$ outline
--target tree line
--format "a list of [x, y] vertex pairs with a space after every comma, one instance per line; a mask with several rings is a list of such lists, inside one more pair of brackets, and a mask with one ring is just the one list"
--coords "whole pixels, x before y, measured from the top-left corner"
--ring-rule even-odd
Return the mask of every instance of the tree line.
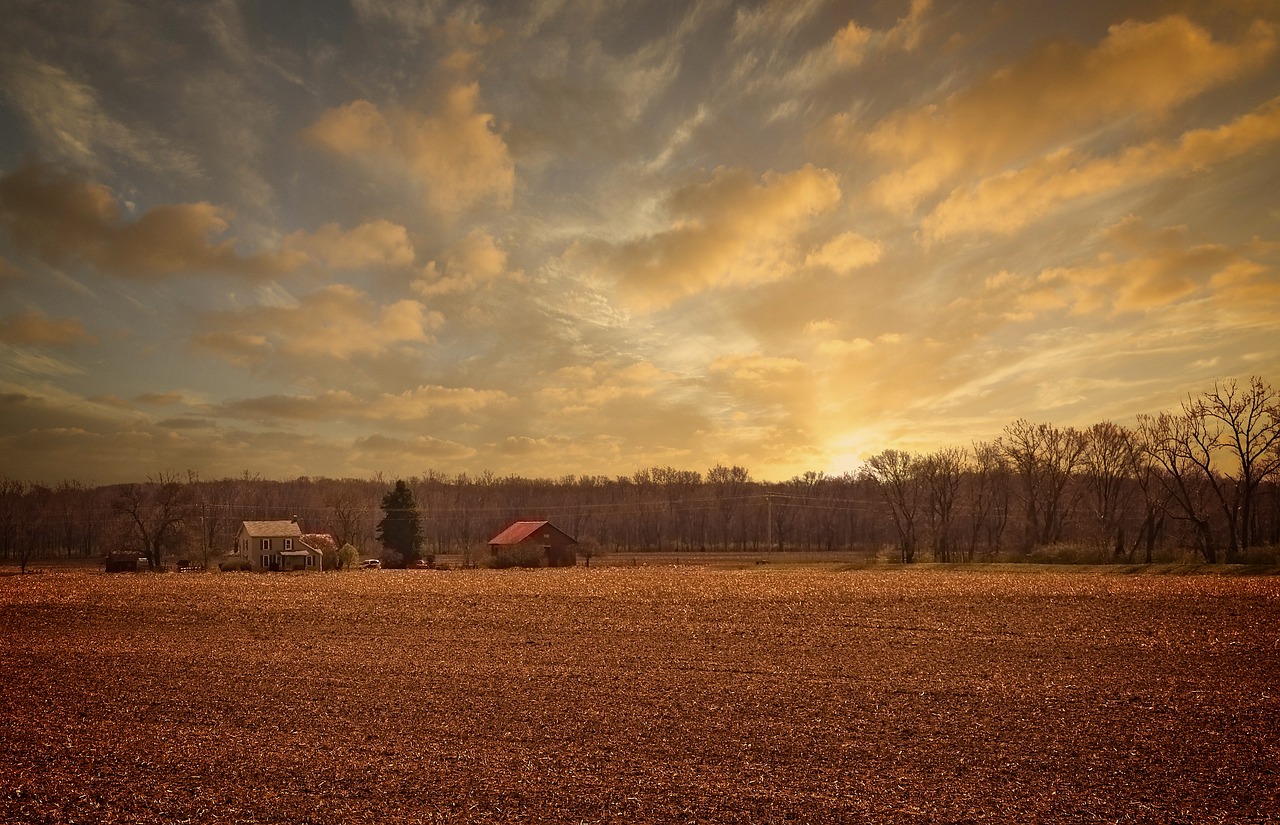
[[[994, 439], [922, 453], [888, 449], [871, 456], [857, 473], [806, 472], [784, 481], [756, 480], [746, 467], [717, 465], [703, 472], [651, 466], [624, 476], [568, 475], [553, 479], [428, 471], [402, 480], [418, 509], [424, 554], [476, 553], [501, 529], [516, 519], [548, 519], [584, 544], [588, 552], [854, 550], [873, 555], [886, 550], [905, 563], [926, 558], [946, 563], [1025, 559], [1150, 561], [1191, 553], [1207, 563], [1271, 560], [1280, 541], [1280, 399], [1271, 384], [1256, 376], [1244, 382], [1220, 381], [1203, 394], [1187, 396], [1177, 410], [1138, 416], [1132, 427], [1104, 421], [1083, 429], [1016, 419]], [[327, 533], [371, 556], [381, 552], [376, 536], [391, 482], [380, 475], [366, 479], [299, 478], [273, 481], [251, 473], [213, 481], [166, 471], [139, 483], [90, 487], [73, 480], [52, 486], [0, 478], [0, 561], [23, 565], [36, 558], [95, 558], [124, 548], [144, 553], [155, 567], [167, 557], [191, 559], [206, 565], [231, 549], [241, 521], [298, 517], [305, 532]]]

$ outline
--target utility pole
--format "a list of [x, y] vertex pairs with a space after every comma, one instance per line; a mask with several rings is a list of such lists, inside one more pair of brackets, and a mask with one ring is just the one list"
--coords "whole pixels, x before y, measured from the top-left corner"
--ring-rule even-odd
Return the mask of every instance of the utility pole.
[[771, 514], [772, 510], [771, 505], [771, 497], [766, 494], [767, 516], [767, 538], [765, 550], [767, 552], [771, 549], [772, 543], [772, 518]]

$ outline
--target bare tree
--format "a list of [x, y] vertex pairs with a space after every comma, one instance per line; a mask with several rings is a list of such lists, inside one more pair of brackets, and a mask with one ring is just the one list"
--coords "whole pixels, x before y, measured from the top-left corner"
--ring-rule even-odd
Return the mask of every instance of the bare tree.
[[866, 463], [866, 471], [877, 484], [890, 510], [892, 520], [899, 539], [901, 559], [904, 563], [914, 562], [917, 545], [917, 524], [920, 506], [921, 488], [920, 459], [909, 452], [890, 449], [870, 457]]
[[1047, 545], [1059, 540], [1072, 503], [1068, 495], [1068, 487], [1082, 462], [1086, 440], [1083, 433], [1073, 428], [1058, 428], [1046, 423], [1034, 424], [1020, 418], [1006, 427], [1000, 444], [1022, 482], [1021, 487], [1025, 509], [1027, 536], [1025, 550], [1036, 544]]
[[1224, 454], [1236, 474], [1230, 495], [1226, 495], [1226, 484], [1217, 497], [1231, 523], [1231, 541], [1228, 546], [1229, 561], [1234, 557], [1237, 544], [1241, 551], [1247, 551], [1254, 542], [1253, 511], [1260, 483], [1280, 468], [1280, 400], [1275, 390], [1260, 377], [1251, 377], [1247, 387], [1242, 387], [1234, 380], [1215, 383], [1214, 388], [1199, 399], [1188, 399], [1185, 405], [1188, 413], [1203, 421], [1207, 452], [1215, 449]]
[[1218, 548], [1209, 510], [1209, 484], [1199, 460], [1203, 458], [1197, 445], [1203, 442], [1199, 419], [1187, 415], [1185, 411], [1181, 414], [1162, 412], [1154, 416], [1142, 415], [1138, 416], [1140, 447], [1146, 456], [1159, 467], [1157, 477], [1181, 514], [1179, 518], [1189, 521], [1194, 527], [1199, 550], [1208, 563], [1218, 562]]
[[1130, 434], [1132, 448], [1130, 452], [1131, 470], [1133, 479], [1142, 501], [1143, 520], [1134, 544], [1129, 550], [1130, 558], [1140, 544], [1144, 546], [1144, 562], [1150, 565], [1153, 561], [1155, 546], [1161, 534], [1171, 498], [1162, 479], [1162, 466], [1145, 447], [1145, 437], [1141, 429]]
[[953, 515], [961, 484], [968, 462], [967, 454], [962, 448], [946, 447], [924, 456], [920, 461], [919, 468], [925, 494], [934, 551], [935, 561], [952, 562], [951, 546]]
[[966, 498], [970, 515], [970, 536], [967, 560], [973, 561], [979, 537], [985, 537], [988, 557], [993, 558], [998, 554], [1008, 518], [1010, 494], [1010, 470], [1003, 452], [997, 443], [987, 442], [975, 442], [973, 446], [973, 463], [971, 471], [966, 477], [968, 481]]
[[24, 503], [23, 499], [27, 484], [18, 480], [0, 477], [0, 559], [7, 560], [18, 550], [18, 538], [24, 518]]
[[1110, 546], [1114, 558], [1120, 558], [1125, 551], [1124, 519], [1132, 498], [1131, 472], [1133, 468], [1134, 439], [1131, 430], [1109, 421], [1105, 421], [1094, 425], [1087, 430], [1082, 464], [1084, 481], [1089, 494], [1089, 500], [1099, 543]]
[[174, 472], [161, 472], [154, 476], [148, 476], [147, 484], [125, 484], [114, 503], [114, 509], [126, 517], [152, 569], [159, 569], [163, 553], [175, 537], [190, 514], [190, 492]]
[[746, 494], [750, 481], [750, 475], [747, 469], [737, 465], [730, 467], [719, 464], [707, 471], [706, 480], [711, 486], [721, 524], [721, 543], [726, 550], [731, 546], [732, 540], [731, 526], [734, 516], [739, 512], [742, 503], [741, 499]]
[[50, 534], [55, 533], [56, 527], [50, 524], [55, 514], [53, 507], [53, 490], [41, 484], [27, 485], [22, 495], [22, 513], [21, 528], [18, 532], [17, 555], [20, 566], [20, 572], [25, 573], [29, 561], [49, 543]]

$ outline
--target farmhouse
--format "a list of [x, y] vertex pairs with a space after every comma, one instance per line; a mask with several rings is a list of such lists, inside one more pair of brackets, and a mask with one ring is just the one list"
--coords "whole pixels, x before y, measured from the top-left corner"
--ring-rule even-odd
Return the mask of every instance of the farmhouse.
[[318, 534], [303, 535], [296, 519], [290, 520], [266, 521], [244, 521], [238, 533], [235, 554], [247, 559], [252, 570], [306, 570], [319, 571], [323, 569], [323, 549], [325, 545]]
[[532, 547], [540, 549], [544, 553], [548, 566], [572, 566], [576, 564], [576, 555], [572, 547], [578, 543], [575, 539], [547, 521], [517, 521], [502, 531], [488, 542], [492, 555], [496, 556], [501, 551], [509, 551], [519, 547]]

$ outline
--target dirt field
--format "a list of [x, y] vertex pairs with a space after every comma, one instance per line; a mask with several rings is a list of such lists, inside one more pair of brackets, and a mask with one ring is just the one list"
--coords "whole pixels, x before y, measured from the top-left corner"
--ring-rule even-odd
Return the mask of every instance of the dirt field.
[[74, 573], [0, 577], [0, 823], [821, 822], [1280, 822], [1280, 578], [984, 572], [616, 567], [549, 571], [371, 571], [332, 575], [117, 575]]

